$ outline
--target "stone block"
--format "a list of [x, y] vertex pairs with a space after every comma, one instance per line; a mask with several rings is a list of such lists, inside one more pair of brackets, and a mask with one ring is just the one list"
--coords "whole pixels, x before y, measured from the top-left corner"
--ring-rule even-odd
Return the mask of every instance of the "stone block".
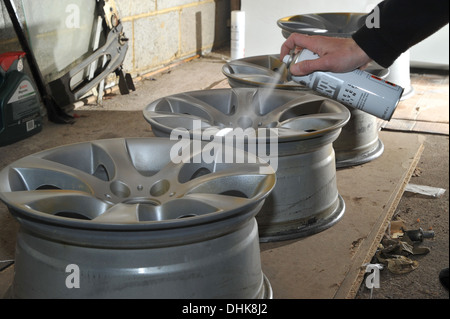
[[205, 49], [210, 49], [214, 42], [215, 18], [215, 3], [211, 2], [207, 3], [204, 3], [197, 6], [187, 7], [182, 9], [180, 17], [180, 45], [181, 55], [187, 55], [195, 53], [200, 53]]
[[116, 0], [116, 5], [120, 15], [122, 19], [135, 16], [135, 15], [139, 15], [154, 12], [156, 9], [156, 0], [137, 1], [133, 0]]
[[158, 11], [181, 6], [190, 4], [197, 3], [200, 1], [198, 0], [166, 0], [162, 1], [157, 1], [157, 5], [156, 10]]
[[179, 17], [178, 11], [168, 11], [170, 12], [134, 20], [134, 52], [135, 62], [134, 60], [135, 71], [144, 70], [169, 62], [178, 57]]
[[133, 47], [134, 43], [133, 30], [133, 22], [131, 21], [125, 21], [127, 22], [122, 22], [125, 35], [128, 39], [128, 50], [123, 63], [124, 70], [127, 72], [131, 72], [134, 68], [134, 52]]

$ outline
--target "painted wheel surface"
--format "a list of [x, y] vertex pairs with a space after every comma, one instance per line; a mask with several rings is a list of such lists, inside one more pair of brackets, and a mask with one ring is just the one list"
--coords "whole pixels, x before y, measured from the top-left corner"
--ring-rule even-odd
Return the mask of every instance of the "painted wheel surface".
[[[270, 284], [261, 271], [257, 223], [254, 217], [275, 185], [276, 174], [268, 165], [251, 154], [245, 154], [247, 161], [236, 165], [227, 163], [217, 156], [210, 163], [197, 158], [197, 152], [186, 153], [178, 162], [170, 155], [177, 154], [177, 142], [159, 138], [131, 138], [102, 140], [63, 146], [25, 157], [4, 168], [0, 173], [0, 197], [20, 224], [16, 250], [15, 273], [11, 296], [19, 298], [245, 298], [266, 298], [272, 295]], [[75, 265], [78, 269], [80, 289], [70, 289], [66, 281], [68, 274], [66, 268]]]
[[[226, 143], [226, 137], [246, 130], [247, 135], [242, 147], [245, 151], [253, 152], [266, 161], [276, 170], [277, 184], [267, 199], [263, 207], [256, 217], [259, 227], [260, 241], [275, 241], [308, 236], [332, 226], [343, 216], [345, 205], [337, 190], [336, 179], [335, 154], [332, 145], [349, 119], [351, 113], [342, 104], [320, 96], [297, 91], [248, 88], [236, 88], [188, 92], [162, 98], [151, 103], [144, 109], [144, 116], [151, 126], [155, 136], [176, 138], [181, 134], [187, 134], [190, 138], [211, 141], [222, 137], [222, 142]], [[270, 147], [276, 147], [276, 154], [272, 153]]]

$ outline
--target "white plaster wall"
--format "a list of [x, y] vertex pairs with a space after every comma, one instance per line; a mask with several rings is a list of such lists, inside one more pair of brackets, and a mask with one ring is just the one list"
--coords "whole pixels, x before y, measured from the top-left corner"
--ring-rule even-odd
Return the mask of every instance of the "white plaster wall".
[[[284, 17], [301, 14], [311, 13], [334, 12], [369, 12], [380, 0], [275, 0], [242, 0], [241, 5], [241, 10], [246, 12], [245, 39], [245, 52], [246, 57], [253, 56], [278, 53], [282, 44], [285, 39], [282, 35], [281, 30], [277, 25], [277, 20]], [[415, 61], [449, 65], [449, 30], [448, 25], [442, 29], [431, 37], [411, 48], [411, 60]]]

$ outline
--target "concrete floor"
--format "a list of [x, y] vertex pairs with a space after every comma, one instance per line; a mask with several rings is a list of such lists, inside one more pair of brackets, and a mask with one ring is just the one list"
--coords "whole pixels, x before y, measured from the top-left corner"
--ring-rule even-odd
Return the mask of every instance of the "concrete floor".
[[[153, 136], [150, 127], [141, 115], [143, 109], [149, 103], [161, 97], [181, 92], [228, 87], [226, 79], [221, 70], [223, 65], [229, 57], [225, 52], [218, 52], [179, 65], [173, 68], [169, 68], [162, 72], [142, 77], [141, 81], [136, 82], [136, 91], [128, 95], [120, 95], [114, 91], [106, 95], [102, 105], [95, 104], [92, 99], [86, 100], [86, 104], [77, 107], [75, 111], [82, 115], [74, 125], [68, 126], [64, 129], [58, 128], [62, 138], [55, 139], [53, 128], [58, 125], [47, 123], [42, 132], [28, 139], [9, 146], [0, 148], [0, 169], [17, 159], [35, 152], [74, 141], [82, 141], [123, 136]], [[425, 182], [430, 186], [441, 187], [447, 190], [444, 197], [437, 199], [421, 198], [428, 212], [418, 212], [423, 222], [425, 214], [426, 226], [433, 225], [439, 235], [433, 242], [438, 249], [433, 250], [432, 265], [423, 258], [424, 267], [435, 267], [423, 269], [423, 274], [406, 280], [396, 277], [394, 287], [400, 287], [393, 298], [409, 298], [411, 294], [410, 290], [418, 287], [411, 287], [410, 280], [414, 280], [416, 286], [428, 287], [415, 298], [448, 298], [448, 293], [434, 279], [433, 288], [429, 286], [430, 276], [436, 279], [435, 273], [438, 268], [448, 266], [448, 161], [448, 134], [428, 135], [423, 132], [412, 132], [406, 134], [426, 134], [427, 138], [419, 167], [424, 168], [422, 177], [417, 177], [415, 183]], [[7, 260], [14, 260], [15, 235], [18, 225], [7, 211], [6, 206], [0, 203], [0, 270], [0, 296], [4, 293], [10, 284], [13, 276], [13, 264]], [[405, 194], [402, 199], [398, 209], [406, 211], [408, 207], [419, 207], [415, 201], [417, 196]], [[102, 115], [103, 123], [101, 127], [96, 127], [83, 116], [89, 116], [89, 111], [99, 111]], [[363, 286], [358, 293], [357, 298], [369, 298]], [[392, 276], [385, 276], [387, 281], [381, 285], [389, 288], [389, 283], [393, 281]], [[413, 216], [406, 217], [402, 212], [402, 217], [409, 220], [411, 226], [415, 226]], [[378, 298], [390, 298], [389, 293], [379, 293]], [[448, 97], [448, 75], [444, 84]], [[448, 126], [448, 110], [446, 120]], [[423, 286], [419, 280], [424, 280]], [[395, 127], [389, 129], [395, 131]]]

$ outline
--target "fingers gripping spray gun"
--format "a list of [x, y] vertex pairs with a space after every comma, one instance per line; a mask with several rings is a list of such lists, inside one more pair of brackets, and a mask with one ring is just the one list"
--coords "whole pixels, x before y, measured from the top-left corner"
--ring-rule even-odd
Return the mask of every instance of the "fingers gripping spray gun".
[[[288, 70], [288, 79], [304, 85], [323, 95], [327, 96], [351, 107], [356, 108], [380, 118], [389, 121], [398, 104], [403, 93], [404, 88], [379, 78], [367, 72], [358, 69], [353, 71], [345, 73], [337, 73], [317, 71], [305, 76], [298, 76], [292, 75]], [[289, 70], [290, 64], [294, 64], [306, 60], [319, 59], [318, 55], [304, 48], [300, 53], [284, 56], [283, 61]]]

